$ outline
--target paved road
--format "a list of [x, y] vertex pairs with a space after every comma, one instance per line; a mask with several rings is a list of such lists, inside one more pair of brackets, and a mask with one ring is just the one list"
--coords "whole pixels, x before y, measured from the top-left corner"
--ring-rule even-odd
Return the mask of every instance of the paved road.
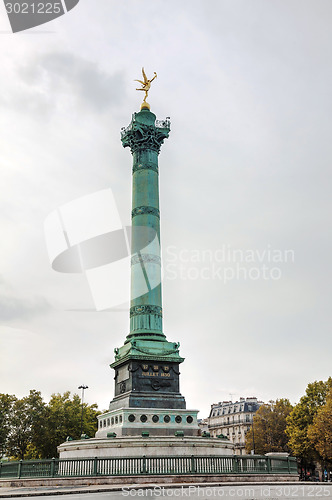
[[[228, 499], [261, 500], [265, 499], [270, 500], [303, 500], [322, 499], [332, 500], [332, 484], [321, 483], [317, 484], [298, 483], [291, 485], [267, 485], [215, 486], [179, 486], [171, 488], [166, 486], [155, 486], [139, 488], [126, 487], [121, 491], [108, 491], [96, 493], [88, 492], [81, 493], [73, 492], [69, 494], [62, 494], [61, 488], [57, 488], [54, 492], [57, 496], [60, 494], [59, 500], [120, 500], [133, 499], [164, 500], [168, 498], [185, 500], [186, 498], [202, 500], [217, 499]], [[16, 494], [28, 495], [29, 500], [54, 500], [57, 498], [44, 488], [42, 492], [43, 496], [38, 496], [42, 489], [38, 489], [26, 488], [18, 488]], [[8, 494], [6, 498], [10, 498], [12, 494]]]

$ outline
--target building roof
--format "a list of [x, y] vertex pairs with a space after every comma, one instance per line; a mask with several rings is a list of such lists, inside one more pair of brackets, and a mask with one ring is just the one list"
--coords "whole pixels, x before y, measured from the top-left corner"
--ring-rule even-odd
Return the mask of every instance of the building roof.
[[264, 404], [262, 401], [258, 401], [256, 397], [248, 397], [246, 398], [240, 398], [240, 400], [235, 402], [229, 401], [225, 401], [217, 403], [211, 405], [211, 409], [209, 417], [218, 416], [234, 413], [251, 412], [256, 412], [261, 405]]

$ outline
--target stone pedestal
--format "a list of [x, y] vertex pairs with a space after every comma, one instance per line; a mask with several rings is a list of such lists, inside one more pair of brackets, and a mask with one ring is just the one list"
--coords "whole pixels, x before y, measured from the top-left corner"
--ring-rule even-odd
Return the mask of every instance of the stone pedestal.
[[[138, 347], [136, 341], [132, 341], [130, 345], [126, 345], [132, 358], [119, 364], [115, 362], [111, 365], [115, 370], [115, 395], [110, 404], [109, 410], [121, 408], [175, 408], [184, 409], [186, 406], [184, 397], [179, 393], [179, 362], [172, 361], [166, 355], [162, 356], [160, 352], [154, 354], [153, 349], [161, 349], [160, 344], [171, 352], [174, 358], [179, 346], [172, 342], [141, 341]], [[142, 356], [142, 350], [149, 352], [149, 356]]]
[[191, 436], [198, 436], [200, 432], [197, 421], [197, 410], [190, 410], [147, 408], [120, 408], [122, 409], [113, 410], [98, 417], [98, 430], [96, 434], [96, 438], [104, 438], [116, 434], [116, 436], [141, 436], [148, 435], [152, 437], [163, 436], [168, 436], [172, 437], [181, 435], [186, 437]]
[[142, 457], [143, 455], [151, 457], [180, 456], [217, 456], [232, 455], [234, 452], [234, 446], [230, 441], [214, 438], [190, 437], [182, 438], [173, 436], [172, 438], [166, 437], [151, 437], [147, 438], [137, 437], [103, 438], [64, 442], [58, 448], [61, 459], [105, 457]]

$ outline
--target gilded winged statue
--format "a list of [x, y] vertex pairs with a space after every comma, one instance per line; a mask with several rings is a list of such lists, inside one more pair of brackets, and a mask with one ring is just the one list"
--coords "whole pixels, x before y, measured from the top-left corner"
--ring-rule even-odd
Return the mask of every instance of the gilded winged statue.
[[145, 96], [143, 100], [145, 103], [148, 96], [148, 92], [151, 86], [151, 82], [156, 78], [157, 78], [157, 74], [155, 71], [154, 74], [155, 75], [150, 81], [147, 77], [145, 73], [144, 68], [142, 68], [142, 73], [144, 81], [136, 79], [136, 80], [133, 81], [138, 81], [142, 86], [142, 87], [135, 90], [143, 91], [145, 92]]

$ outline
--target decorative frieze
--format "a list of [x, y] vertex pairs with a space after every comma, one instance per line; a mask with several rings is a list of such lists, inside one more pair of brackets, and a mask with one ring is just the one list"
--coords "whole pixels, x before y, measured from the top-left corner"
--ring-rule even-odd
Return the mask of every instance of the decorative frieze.
[[151, 254], [143, 254], [139, 253], [141, 254], [136, 254], [131, 257], [131, 265], [146, 263], [152, 263], [156, 264], [161, 265], [161, 260], [160, 256]]
[[153, 215], [159, 218], [160, 218], [160, 212], [157, 208], [149, 206], [141, 206], [134, 208], [131, 213], [132, 218], [138, 215], [144, 215], [148, 214], [149, 215]]
[[130, 317], [133, 317], [138, 315], [151, 314], [162, 316], [162, 309], [160, 306], [152, 305], [140, 305], [138, 306], [134, 306], [130, 308]]

